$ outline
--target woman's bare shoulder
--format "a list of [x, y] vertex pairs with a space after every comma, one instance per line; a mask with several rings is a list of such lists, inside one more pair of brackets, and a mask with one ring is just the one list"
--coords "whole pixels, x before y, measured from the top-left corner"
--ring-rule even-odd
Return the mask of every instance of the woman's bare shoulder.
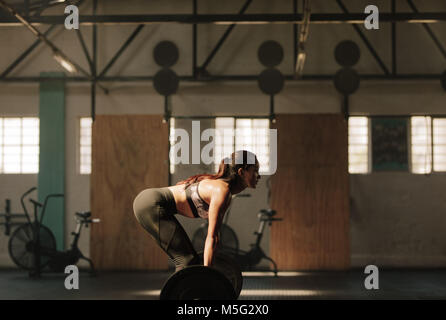
[[218, 179], [205, 179], [200, 182], [205, 184], [208, 186], [215, 188], [217, 188], [223, 191], [229, 191], [229, 187], [228, 183], [222, 180]]
[[201, 182], [204, 182], [204, 186], [203, 186], [208, 192], [209, 197], [217, 196], [218, 197], [225, 199], [228, 201], [232, 198], [232, 195], [230, 191], [228, 183], [221, 180], [216, 179], [214, 180], [210, 179], [206, 179]]

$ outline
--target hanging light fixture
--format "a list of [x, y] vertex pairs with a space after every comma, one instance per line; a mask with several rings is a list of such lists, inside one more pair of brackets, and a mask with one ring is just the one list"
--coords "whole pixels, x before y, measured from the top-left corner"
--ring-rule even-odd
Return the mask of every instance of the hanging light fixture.
[[54, 50], [53, 51], [53, 57], [64, 69], [70, 73], [77, 73], [78, 70], [77, 70], [76, 66], [67, 59], [64, 56], [60, 51]]

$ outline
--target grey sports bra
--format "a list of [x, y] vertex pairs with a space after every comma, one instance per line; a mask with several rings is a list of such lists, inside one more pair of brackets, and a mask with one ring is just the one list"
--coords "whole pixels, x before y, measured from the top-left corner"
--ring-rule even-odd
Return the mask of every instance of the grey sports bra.
[[202, 199], [198, 192], [198, 189], [199, 181], [188, 186], [185, 191], [187, 200], [193, 213], [196, 218], [200, 217], [204, 219], [208, 218], [209, 205]]

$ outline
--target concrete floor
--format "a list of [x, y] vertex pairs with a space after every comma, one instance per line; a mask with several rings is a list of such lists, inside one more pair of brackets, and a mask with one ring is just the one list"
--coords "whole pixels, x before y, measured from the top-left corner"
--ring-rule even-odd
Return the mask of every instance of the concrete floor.
[[[344, 272], [281, 272], [277, 278], [271, 273], [250, 272], [244, 273], [244, 285], [239, 299], [247, 300], [304, 299], [446, 299], [446, 270], [380, 270], [379, 281], [379, 290], [366, 290], [364, 286], [365, 275], [362, 270]], [[101, 273], [96, 277], [91, 277], [86, 273], [81, 272], [79, 280], [79, 290], [67, 290], [64, 286], [65, 274], [45, 274], [39, 279], [30, 279], [26, 272], [15, 270], [0, 270], [0, 299], [61, 299], [65, 300], [80, 299], [136, 299], [158, 299], [160, 289], [170, 273], [165, 272], [140, 273], [132, 272], [121, 273], [113, 272]]]

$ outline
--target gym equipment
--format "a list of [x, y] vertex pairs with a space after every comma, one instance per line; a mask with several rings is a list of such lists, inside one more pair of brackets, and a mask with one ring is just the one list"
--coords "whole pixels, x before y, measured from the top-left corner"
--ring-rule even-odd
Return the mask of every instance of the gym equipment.
[[173, 42], [169, 41], [160, 41], [162, 42], [158, 43], [154, 49], [153, 55], [155, 61], [159, 66], [167, 68], [173, 66], [178, 60], [179, 56], [179, 52], [177, 47]]
[[334, 77], [334, 84], [336, 89], [342, 94], [347, 95], [354, 93], [359, 87], [360, 82], [360, 78], [357, 72], [353, 69], [348, 67], [344, 67], [337, 72]]
[[[226, 277], [231, 283], [235, 291], [236, 297], [238, 298], [242, 289], [243, 284], [243, 280], [242, 273], [240, 267], [236, 261], [230, 256], [222, 252], [217, 250], [214, 255], [213, 259], [213, 263], [212, 267], [219, 271], [226, 276]], [[204, 252], [197, 253], [200, 257], [200, 261], [204, 262]]]
[[[220, 252], [225, 250], [225, 248], [230, 249], [230, 253], [238, 252], [239, 248], [239, 242], [237, 237], [233, 229], [228, 226], [227, 222], [229, 218], [231, 211], [232, 205], [235, 199], [243, 197], [251, 197], [251, 194], [238, 194], [233, 196], [233, 200], [225, 215], [224, 220], [220, 228], [219, 233], [220, 237], [220, 241], [217, 247]], [[197, 229], [193, 235], [192, 240], [193, 246], [198, 253], [204, 251], [204, 240], [206, 239], [208, 227], [208, 222], [206, 221]], [[222, 246], [223, 243], [224, 249]]]
[[264, 229], [267, 222], [270, 227], [273, 221], [280, 221], [284, 219], [280, 218], [274, 218], [276, 211], [271, 209], [261, 209], [258, 215], [258, 218], [260, 222], [258, 230], [253, 233], [256, 235], [256, 240], [254, 244], [251, 244], [251, 249], [248, 251], [243, 251], [239, 250], [238, 254], [234, 257], [239, 264], [241, 265], [242, 269], [252, 270], [253, 267], [259, 264], [261, 260], [265, 259], [271, 262], [274, 267], [273, 271], [277, 277], [277, 265], [273, 259], [265, 254], [263, 250], [260, 246], [261, 241], [263, 236]]
[[[8, 248], [11, 259], [20, 267], [29, 271], [30, 277], [39, 277], [43, 269], [48, 265], [53, 272], [63, 272], [67, 265], [74, 265], [81, 259], [88, 261], [91, 269], [90, 274], [95, 273], [92, 261], [84, 256], [78, 248], [78, 241], [83, 225], [87, 227], [91, 223], [97, 223], [100, 219], [90, 219], [91, 212], [76, 212], [77, 227], [75, 232], [71, 232], [74, 238], [69, 250], [65, 251], [57, 251], [55, 238], [51, 230], [42, 224], [48, 200], [52, 197], [63, 197], [63, 194], [51, 194], [46, 197], [43, 204], [33, 199], [28, 199], [34, 205], [34, 219], [32, 222], [23, 200], [30, 193], [37, 189], [33, 187], [23, 194], [21, 198], [21, 203], [25, 213], [28, 222], [16, 229], [9, 239]], [[41, 208], [40, 219], [38, 214], [39, 208]]]
[[[37, 189], [35, 187], [31, 188], [22, 195], [20, 199], [21, 204], [26, 216], [27, 222], [15, 230], [11, 236], [8, 243], [8, 249], [10, 257], [16, 265], [24, 269], [29, 270], [32, 276], [32, 269], [40, 270], [44, 268], [48, 265], [49, 261], [48, 257], [41, 257], [39, 249], [41, 245], [56, 251], [56, 241], [54, 235], [47, 227], [42, 225], [37, 218], [38, 214], [38, 201], [30, 200], [34, 207], [34, 222], [32, 222], [25, 205], [24, 204], [24, 198], [30, 193]], [[41, 244], [36, 247], [36, 243]]]
[[25, 214], [21, 213], [11, 213], [11, 200], [6, 198], [5, 203], [5, 213], [0, 213], [0, 218], [3, 217], [5, 222], [1, 222], [0, 225], [4, 225], [5, 229], [4, 234], [7, 236], [9, 236], [11, 232], [11, 227], [19, 225], [21, 225], [25, 222], [15, 222], [11, 221], [14, 219], [14, 220], [18, 218], [25, 218], [26, 216]]
[[274, 95], [279, 93], [283, 89], [284, 83], [284, 78], [282, 74], [278, 69], [270, 68], [265, 70], [259, 75], [258, 82], [259, 87], [263, 93], [270, 95]]
[[284, 55], [282, 46], [278, 42], [271, 40], [262, 43], [258, 50], [258, 58], [262, 65], [269, 68], [275, 67], [281, 63]]
[[[241, 270], [233, 259], [223, 253], [216, 251], [213, 260], [212, 267], [206, 267], [202, 265], [195, 265], [189, 266], [175, 273], [167, 280], [160, 293], [160, 300], [234, 300], [238, 298], [242, 289], [243, 281]], [[200, 262], [203, 263], [203, 252], [199, 252]]]
[[340, 65], [344, 67], [351, 67], [356, 64], [359, 60], [360, 56], [360, 52], [359, 48], [356, 43], [350, 40], [346, 40], [341, 42], [336, 46], [334, 56], [335, 54], [335, 59], [339, 65]]
[[[239, 244], [238, 239], [233, 229], [228, 226], [227, 224], [223, 223], [220, 228], [220, 240], [217, 246], [218, 249], [224, 250], [221, 245], [224, 244], [225, 248], [230, 248], [232, 252], [238, 252], [239, 248]], [[206, 239], [207, 233], [207, 228], [208, 224], [206, 222], [199, 227], [195, 232], [192, 238], [192, 243], [196, 251], [200, 252], [204, 250], [204, 243], [203, 239]]]
[[[263, 235], [264, 230], [267, 223], [270, 227], [273, 221], [279, 221], [284, 220], [281, 218], [275, 218], [276, 211], [271, 209], [261, 209], [258, 215], [259, 222], [260, 222], [258, 230], [253, 233], [256, 235], [256, 239], [255, 243], [251, 244], [251, 249], [248, 251], [239, 250], [235, 251], [230, 248], [231, 247], [226, 247], [224, 243], [221, 243], [221, 246], [219, 250], [221, 250], [227, 255], [234, 259], [240, 266], [241, 270], [252, 270], [255, 266], [259, 264], [261, 260], [265, 259], [271, 262], [274, 267], [273, 271], [277, 276], [277, 265], [273, 259], [267, 256], [261, 248], [260, 245]], [[203, 229], [203, 231], [194, 233], [194, 237], [199, 235], [204, 234], [204, 237], [200, 239], [196, 238], [193, 239], [193, 243], [204, 242], [206, 238], [206, 234]], [[203, 225], [199, 228], [204, 228], [207, 232], [207, 225]], [[230, 228], [229, 226], [226, 227]]]
[[[34, 270], [37, 263], [39, 264], [37, 269], [41, 270], [48, 266], [50, 260], [48, 256], [44, 255], [41, 256], [36, 263], [36, 252], [34, 238], [35, 226], [32, 224], [24, 224], [15, 230], [8, 242], [8, 249], [10, 257], [17, 266], [23, 269], [30, 271]], [[56, 250], [56, 240], [52, 232], [45, 225], [40, 225], [39, 236], [40, 252], [51, 250], [51, 251]]]
[[160, 300], [236, 300], [236, 295], [234, 289], [230, 281], [219, 271], [211, 267], [200, 266], [196, 265], [187, 267], [173, 274], [167, 281], [163, 287], [160, 294]]
[[157, 92], [162, 95], [167, 96], [171, 95], [177, 92], [179, 84], [179, 79], [175, 72], [167, 68], [163, 68], [155, 74], [153, 82], [154, 87]]

